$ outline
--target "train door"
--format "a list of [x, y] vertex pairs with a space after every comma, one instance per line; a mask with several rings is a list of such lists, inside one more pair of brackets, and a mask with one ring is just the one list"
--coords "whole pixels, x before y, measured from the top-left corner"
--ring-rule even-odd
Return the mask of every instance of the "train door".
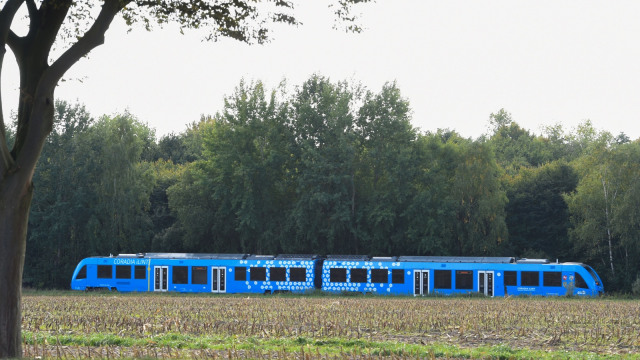
[[414, 296], [423, 295], [427, 295], [429, 292], [429, 270], [414, 270]]
[[212, 293], [226, 293], [226, 267], [212, 267], [212, 277], [211, 275], [212, 283]]
[[154, 291], [163, 291], [163, 292], [168, 290], [168, 266], [154, 266]]
[[484, 295], [494, 297], [494, 271], [478, 271], [478, 292], [484, 294]]

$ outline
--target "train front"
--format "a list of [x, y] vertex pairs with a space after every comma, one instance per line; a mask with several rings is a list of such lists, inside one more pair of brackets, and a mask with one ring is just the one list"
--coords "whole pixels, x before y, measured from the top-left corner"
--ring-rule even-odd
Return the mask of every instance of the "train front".
[[604, 286], [602, 280], [594, 269], [588, 265], [584, 264], [581, 264], [584, 269], [586, 269], [589, 274], [593, 280], [595, 286], [594, 287], [594, 291], [593, 296], [599, 296], [604, 295]]
[[87, 267], [88, 259], [82, 259], [76, 267], [73, 274], [70, 286], [71, 290], [79, 290], [83, 291], [87, 289]]

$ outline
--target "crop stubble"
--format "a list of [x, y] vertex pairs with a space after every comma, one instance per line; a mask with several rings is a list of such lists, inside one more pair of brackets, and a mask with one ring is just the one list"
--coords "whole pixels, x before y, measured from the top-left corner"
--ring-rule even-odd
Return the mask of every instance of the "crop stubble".
[[[633, 301], [616, 301], [605, 299], [529, 299], [433, 298], [333, 297], [276, 297], [118, 295], [72, 296], [24, 296], [23, 301], [23, 331], [31, 334], [58, 337], [76, 334], [89, 338], [91, 334], [110, 335], [132, 339], [147, 344], [141, 349], [129, 345], [129, 354], [139, 351], [153, 357], [157, 339], [165, 334], [179, 334], [208, 340], [201, 348], [214, 348], [218, 339], [221, 344], [231, 337], [239, 344], [254, 339], [304, 339], [318, 343], [334, 338], [410, 344], [426, 344], [445, 343], [463, 347], [473, 347], [502, 344], [517, 349], [571, 350], [613, 354], [640, 353], [640, 303]], [[38, 344], [25, 344], [25, 350], [38, 352]], [[84, 349], [91, 355], [91, 346], [77, 346]], [[167, 352], [158, 345], [163, 355]]]

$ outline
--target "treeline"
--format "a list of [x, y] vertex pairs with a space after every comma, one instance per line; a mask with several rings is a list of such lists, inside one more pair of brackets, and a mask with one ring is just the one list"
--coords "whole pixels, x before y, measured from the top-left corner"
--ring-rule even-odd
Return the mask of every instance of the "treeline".
[[347, 82], [332, 82], [316, 75], [291, 92], [282, 87], [269, 91], [260, 83], [242, 83], [226, 98], [223, 111], [189, 126], [183, 133], [167, 135], [157, 140], [153, 130], [129, 113], [92, 119], [83, 106], [57, 102], [56, 122], [37, 168], [24, 275], [25, 286], [67, 289], [75, 264], [86, 256], [146, 252], [314, 253], [323, 254], [518, 256], [589, 262], [604, 277], [607, 290], [630, 291], [639, 285], [640, 253], [640, 143], [625, 136], [595, 130], [588, 121], [569, 133], [558, 125], [536, 135], [518, 125], [504, 109], [490, 115], [488, 135], [470, 140], [449, 129], [423, 133], [411, 125], [410, 105], [394, 84], [386, 84], [378, 94]]

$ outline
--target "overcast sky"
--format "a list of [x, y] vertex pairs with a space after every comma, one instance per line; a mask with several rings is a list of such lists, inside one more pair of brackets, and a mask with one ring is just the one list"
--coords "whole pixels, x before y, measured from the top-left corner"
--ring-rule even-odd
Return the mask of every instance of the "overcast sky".
[[[262, 80], [270, 89], [286, 78], [290, 85], [299, 85], [315, 73], [329, 77], [334, 81], [354, 79], [376, 93], [386, 81], [395, 81], [413, 109], [412, 124], [424, 131], [434, 131], [440, 128], [454, 129], [466, 137], [476, 137], [487, 131], [489, 114], [504, 107], [521, 126], [539, 134], [544, 125], [562, 124], [568, 131], [589, 118], [597, 128], [615, 133], [624, 132], [634, 140], [640, 136], [640, 1], [572, 1], [382, 0], [356, 8], [366, 29], [362, 34], [350, 34], [332, 29], [333, 18], [324, 1], [303, 0], [295, 13], [304, 25], [298, 28], [278, 27], [273, 33], [274, 40], [270, 44], [250, 46], [229, 40], [212, 43], [202, 42], [202, 36], [194, 33], [179, 35], [174, 28], [149, 32], [138, 29], [129, 34], [120, 21], [107, 32], [106, 43], [73, 67], [56, 91], [56, 98], [85, 104], [92, 115], [112, 114], [127, 110], [157, 130], [158, 136], [185, 131], [186, 124], [198, 120], [201, 114], [214, 114], [222, 108], [223, 96], [231, 93], [240, 80]], [[17, 97], [16, 65], [7, 56], [2, 81], [5, 112], [12, 108]]]

